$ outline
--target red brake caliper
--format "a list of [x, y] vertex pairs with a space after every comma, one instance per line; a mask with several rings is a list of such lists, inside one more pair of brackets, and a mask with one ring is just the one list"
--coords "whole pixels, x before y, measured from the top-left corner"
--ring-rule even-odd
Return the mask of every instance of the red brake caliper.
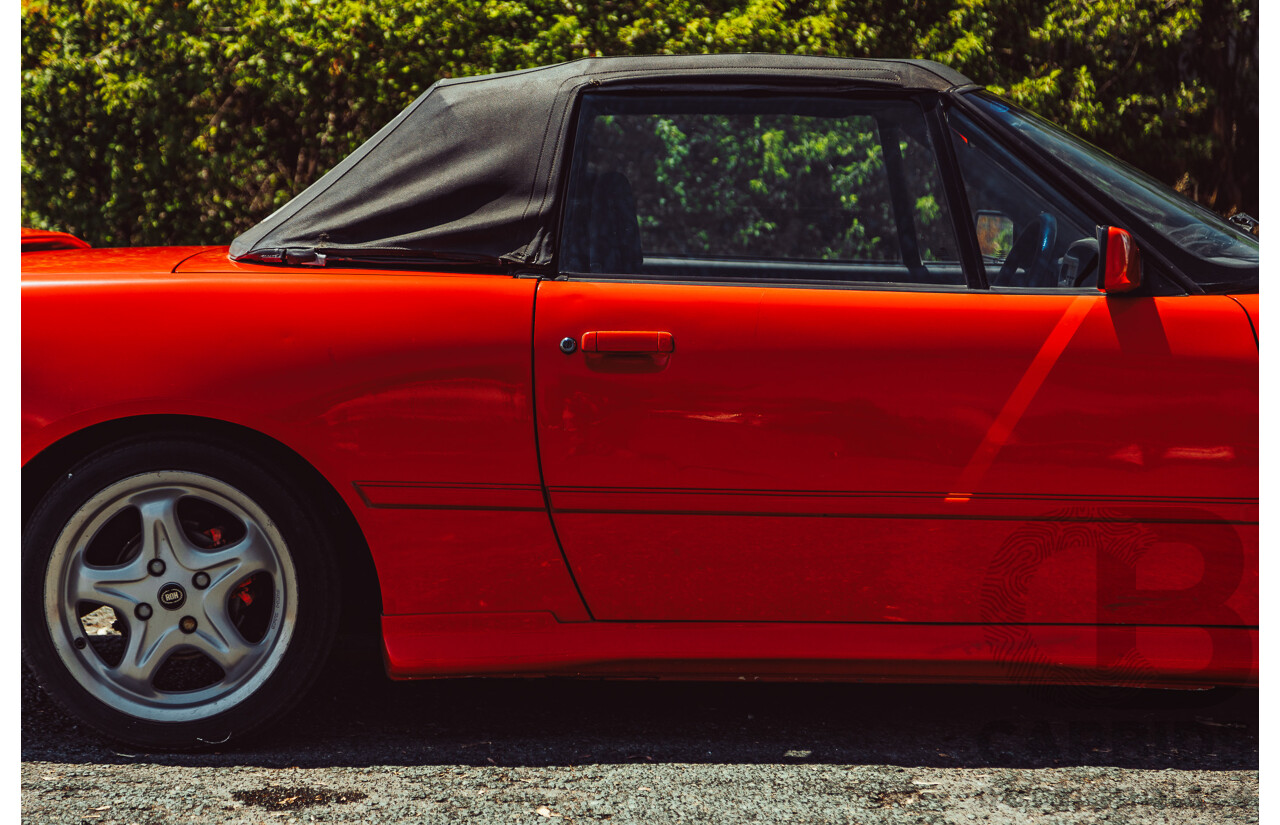
[[[252, 582], [252, 577], [240, 583], [232, 592], [232, 596], [239, 599], [245, 606], [252, 605], [254, 598], [250, 590], [250, 586]], [[222, 529], [218, 527], [213, 527], [201, 532], [212, 541], [211, 549], [221, 546], [224, 542]]]

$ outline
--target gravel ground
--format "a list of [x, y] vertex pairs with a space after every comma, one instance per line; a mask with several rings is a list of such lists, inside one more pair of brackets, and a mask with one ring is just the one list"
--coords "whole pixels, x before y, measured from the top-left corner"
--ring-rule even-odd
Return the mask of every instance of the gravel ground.
[[28, 676], [23, 679], [21, 787], [24, 823], [254, 823], [339, 822], [380, 823], [698, 822], [967, 823], [1247, 823], [1258, 821], [1258, 699], [1256, 691], [1196, 693], [1048, 688], [503, 680], [394, 683], [385, 678], [371, 643], [347, 637], [317, 688], [278, 727], [232, 748], [187, 755], [135, 753], [100, 739], [61, 714]]

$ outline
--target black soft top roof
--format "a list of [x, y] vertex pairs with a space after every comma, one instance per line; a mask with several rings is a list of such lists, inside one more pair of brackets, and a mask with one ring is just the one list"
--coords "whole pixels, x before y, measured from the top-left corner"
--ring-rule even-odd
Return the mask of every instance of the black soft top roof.
[[945, 91], [972, 85], [971, 81], [941, 64], [920, 60], [879, 60], [754, 54], [591, 58], [535, 69], [436, 82], [372, 138], [298, 196], [231, 243], [232, 259], [320, 264], [328, 256], [363, 260], [438, 259], [539, 267], [552, 263], [561, 169], [573, 103], [585, 88], [622, 88], [635, 83], [732, 89], [747, 85], [876, 88]]

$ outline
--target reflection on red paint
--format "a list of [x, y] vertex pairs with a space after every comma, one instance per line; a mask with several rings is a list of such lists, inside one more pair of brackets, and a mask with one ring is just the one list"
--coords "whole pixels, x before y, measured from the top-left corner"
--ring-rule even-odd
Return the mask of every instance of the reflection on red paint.
[[1235, 451], [1230, 445], [1210, 447], [1169, 447], [1164, 454], [1164, 458], [1173, 459], [1207, 460], [1216, 461], [1229, 461], [1235, 459]]
[[1140, 466], [1145, 462], [1141, 445], [1135, 444], [1131, 444], [1122, 448], [1111, 454], [1110, 458]]

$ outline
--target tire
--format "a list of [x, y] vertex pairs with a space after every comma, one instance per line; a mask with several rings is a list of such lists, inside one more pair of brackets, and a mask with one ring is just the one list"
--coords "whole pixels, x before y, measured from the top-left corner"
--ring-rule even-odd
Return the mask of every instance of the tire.
[[333, 540], [315, 507], [291, 494], [289, 481], [233, 447], [163, 437], [125, 442], [91, 455], [60, 478], [41, 499], [24, 528], [22, 552], [22, 635], [24, 659], [48, 694], [72, 715], [108, 737], [144, 749], [184, 750], [220, 743], [277, 719], [306, 692], [328, 655], [336, 629], [340, 603]]

